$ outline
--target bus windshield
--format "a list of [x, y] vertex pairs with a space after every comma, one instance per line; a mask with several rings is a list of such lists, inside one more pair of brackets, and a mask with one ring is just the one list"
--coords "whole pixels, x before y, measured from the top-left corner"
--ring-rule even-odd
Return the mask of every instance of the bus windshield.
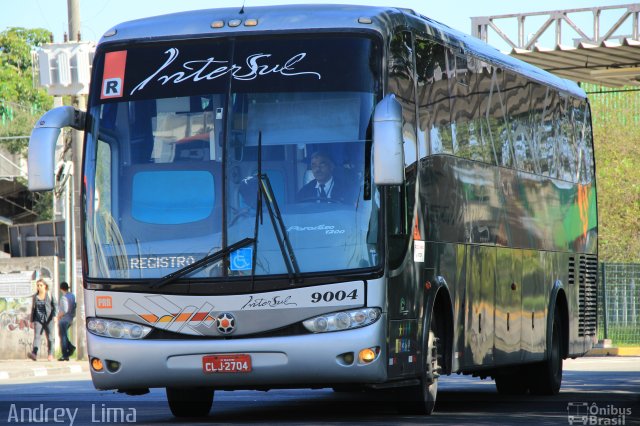
[[90, 107], [91, 125], [87, 137], [85, 160], [85, 241], [88, 257], [88, 277], [118, 279], [161, 278], [245, 238], [253, 238], [257, 227], [256, 249], [250, 245], [232, 252], [228, 257], [193, 271], [188, 278], [221, 278], [235, 276], [287, 274], [287, 261], [266, 208], [263, 194], [259, 194], [257, 174], [260, 169], [271, 187], [278, 208], [301, 274], [368, 268], [378, 265], [376, 190], [369, 181], [370, 122], [379, 86], [379, 60], [374, 41], [365, 37], [323, 36], [222, 40], [221, 39], [142, 45], [124, 49], [99, 52], [94, 65], [94, 89]]

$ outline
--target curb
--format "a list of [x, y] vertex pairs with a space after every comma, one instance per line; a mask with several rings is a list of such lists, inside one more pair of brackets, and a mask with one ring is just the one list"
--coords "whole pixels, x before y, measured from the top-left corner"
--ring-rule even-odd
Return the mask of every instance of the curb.
[[16, 368], [5, 370], [0, 370], [0, 383], [4, 380], [16, 379], [34, 377], [44, 377], [61, 375], [82, 373], [90, 370], [89, 369], [88, 363], [84, 362], [65, 366], [46, 367]]
[[618, 348], [612, 347], [614, 348], [595, 348], [589, 351], [585, 356], [592, 356], [596, 357], [601, 356], [629, 356], [636, 357], [640, 356], [640, 347], [624, 347]]

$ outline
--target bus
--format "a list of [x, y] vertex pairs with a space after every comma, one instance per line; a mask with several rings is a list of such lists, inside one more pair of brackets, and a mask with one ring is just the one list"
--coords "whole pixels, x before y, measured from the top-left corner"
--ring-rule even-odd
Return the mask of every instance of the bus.
[[563, 360], [586, 354], [596, 336], [597, 224], [596, 188], [590, 108], [584, 91], [577, 85], [510, 57], [482, 42], [405, 8], [337, 5], [290, 5], [202, 10], [136, 20], [113, 27], [100, 39], [92, 66], [92, 83], [87, 112], [64, 106], [46, 113], [34, 128], [29, 145], [29, 189], [46, 191], [55, 185], [54, 148], [60, 129], [68, 126], [85, 131], [81, 202], [83, 238], [82, 263], [88, 353], [94, 387], [136, 395], [163, 387], [174, 416], [207, 415], [216, 390], [294, 388], [385, 391], [394, 394], [408, 412], [430, 414], [435, 406], [439, 377], [456, 373], [493, 378], [500, 394], [557, 394], [561, 385]]

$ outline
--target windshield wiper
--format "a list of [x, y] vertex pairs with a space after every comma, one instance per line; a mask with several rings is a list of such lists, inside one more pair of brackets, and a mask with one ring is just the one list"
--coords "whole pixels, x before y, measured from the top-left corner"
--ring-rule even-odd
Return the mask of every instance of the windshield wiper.
[[267, 206], [267, 210], [269, 214], [277, 241], [289, 276], [290, 283], [293, 284], [300, 280], [300, 271], [293, 248], [289, 239], [287, 231], [274, 193], [269, 178], [267, 174], [262, 172], [262, 131], [258, 132], [258, 172], [257, 174], [258, 184], [256, 214], [256, 219], [254, 235], [254, 249], [251, 276], [254, 280], [255, 274], [258, 234], [258, 221], [262, 216], [262, 200]]
[[216, 252], [206, 256], [193, 263], [167, 275], [159, 279], [150, 285], [151, 288], [156, 289], [173, 282], [178, 279], [198, 269], [215, 262], [223, 258], [235, 250], [254, 244], [255, 240], [252, 238], [244, 238], [244, 239]]
[[300, 273], [295, 254], [287, 233], [285, 225], [267, 174], [263, 173], [259, 178], [259, 184], [264, 196], [265, 203], [273, 226], [274, 232], [280, 248], [290, 279], [298, 279]]

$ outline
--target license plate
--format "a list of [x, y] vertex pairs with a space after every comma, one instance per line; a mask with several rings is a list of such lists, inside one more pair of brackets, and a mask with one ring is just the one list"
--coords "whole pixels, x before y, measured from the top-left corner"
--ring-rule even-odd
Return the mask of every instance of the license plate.
[[204, 373], [245, 373], [251, 371], [251, 358], [249, 354], [226, 354], [222, 355], [204, 355], [202, 360]]

